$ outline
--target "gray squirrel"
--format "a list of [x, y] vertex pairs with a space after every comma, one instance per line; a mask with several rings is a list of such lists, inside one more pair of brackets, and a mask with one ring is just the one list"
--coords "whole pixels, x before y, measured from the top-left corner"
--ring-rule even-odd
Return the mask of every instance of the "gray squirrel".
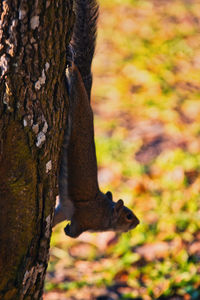
[[93, 112], [90, 103], [90, 97], [92, 82], [91, 66], [95, 48], [98, 13], [99, 8], [96, 0], [76, 0], [74, 9], [76, 17], [73, 33], [72, 40], [68, 49], [67, 57], [68, 65], [67, 83], [69, 98], [69, 108], [68, 119], [62, 149], [59, 177], [59, 203], [55, 211], [54, 222], [53, 226], [65, 220], [72, 221], [64, 228], [66, 235], [75, 238], [85, 231], [106, 231], [110, 230], [122, 232], [126, 232], [134, 228], [139, 224], [139, 220], [132, 211], [125, 206], [121, 199], [114, 203], [111, 192], [102, 193], [99, 188], [97, 176], [97, 164], [94, 137]]

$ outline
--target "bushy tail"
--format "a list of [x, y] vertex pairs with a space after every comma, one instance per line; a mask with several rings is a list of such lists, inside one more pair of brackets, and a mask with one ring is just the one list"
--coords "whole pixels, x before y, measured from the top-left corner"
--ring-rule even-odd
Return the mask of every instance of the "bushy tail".
[[89, 98], [90, 100], [90, 95], [92, 83], [91, 65], [95, 49], [97, 28], [97, 23], [99, 7], [96, 0], [75, 0], [75, 6], [74, 8], [76, 16], [76, 19], [73, 32], [72, 41], [71, 43], [73, 47], [74, 53], [74, 61], [80, 72]]

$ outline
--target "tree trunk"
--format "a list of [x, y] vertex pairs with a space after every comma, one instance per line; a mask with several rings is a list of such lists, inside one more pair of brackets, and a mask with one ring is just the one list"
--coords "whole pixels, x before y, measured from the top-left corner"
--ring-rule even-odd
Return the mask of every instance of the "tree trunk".
[[57, 177], [59, 157], [65, 125], [67, 110], [67, 99], [65, 83], [66, 47], [71, 34], [73, 21], [72, 6], [72, 0], [35, 1], [31, 0], [5, 0], [0, 2], [0, 12], [1, 16], [0, 25], [0, 109], [0, 298], [5, 300], [14, 299], [41, 299], [45, 273], [48, 261], [49, 245], [51, 233], [51, 225], [57, 190]]

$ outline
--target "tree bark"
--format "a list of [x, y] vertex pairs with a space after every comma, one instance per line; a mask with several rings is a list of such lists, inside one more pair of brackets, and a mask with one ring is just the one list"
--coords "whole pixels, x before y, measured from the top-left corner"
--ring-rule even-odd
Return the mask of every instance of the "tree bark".
[[66, 48], [70, 38], [73, 23], [72, 0], [51, 0], [46, 1], [20, 0], [5, 0], [0, 3], [0, 96], [0, 298], [5, 300], [14, 299], [41, 299], [45, 274], [48, 261], [49, 245], [53, 213], [57, 191], [57, 178], [60, 150], [66, 121], [67, 109], [67, 94], [65, 84]]

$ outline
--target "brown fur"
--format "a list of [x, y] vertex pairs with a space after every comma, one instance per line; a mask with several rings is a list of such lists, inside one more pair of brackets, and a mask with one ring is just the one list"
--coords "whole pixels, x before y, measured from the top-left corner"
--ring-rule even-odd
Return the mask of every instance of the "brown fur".
[[76, 237], [85, 231], [104, 231], [111, 230], [123, 232], [132, 229], [140, 222], [130, 209], [125, 207], [122, 200], [114, 202], [110, 191], [105, 194], [100, 191], [97, 178], [97, 164], [94, 137], [93, 112], [90, 103], [90, 98], [91, 82], [88, 78], [92, 79], [90, 70], [94, 52], [96, 36], [96, 25], [98, 13], [98, 6], [95, 0], [76, 0], [76, 7], [77, 17], [72, 42], [74, 53], [74, 59], [69, 55], [68, 81], [69, 91], [69, 115], [67, 128], [64, 139], [59, 179], [60, 203], [55, 212], [54, 225], [66, 219], [71, 220], [71, 224], [66, 226], [65, 233], [71, 237]]

